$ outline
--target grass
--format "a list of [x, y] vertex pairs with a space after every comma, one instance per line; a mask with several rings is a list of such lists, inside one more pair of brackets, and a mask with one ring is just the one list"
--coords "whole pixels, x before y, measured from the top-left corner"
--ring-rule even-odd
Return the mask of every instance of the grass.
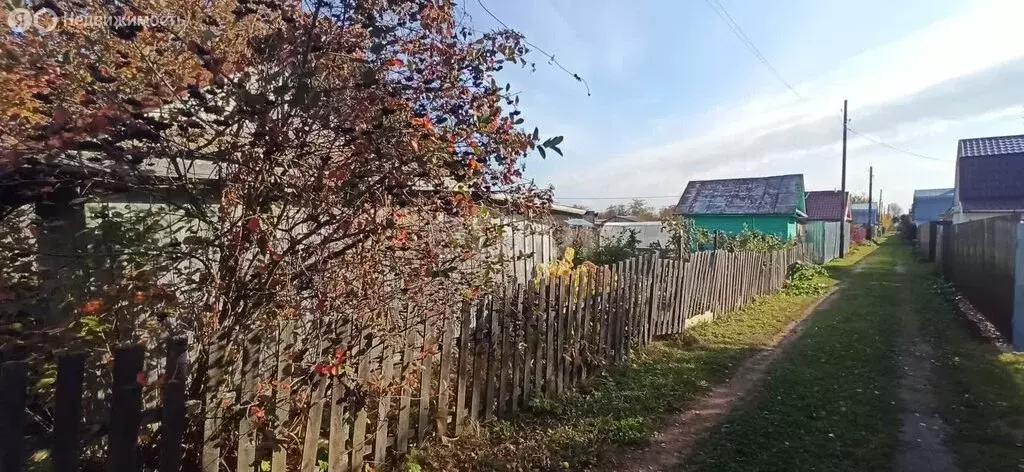
[[[715, 432], [699, 444], [693, 459], [683, 470], [722, 471], [797, 470], [859, 471], [889, 469], [898, 441], [898, 369], [897, 352], [900, 324], [893, 321], [894, 313], [906, 299], [894, 269], [897, 262], [910, 261], [904, 249], [893, 242], [884, 242], [879, 250], [856, 271], [850, 269], [851, 259], [834, 264], [832, 271], [843, 278], [845, 287], [836, 301], [813, 318], [806, 332], [772, 368], [763, 388], [751, 402], [738, 408]], [[865, 256], [870, 249], [857, 248], [850, 259]]]
[[926, 274], [930, 267], [920, 263], [915, 269], [921, 272], [923, 282], [914, 288], [920, 296], [916, 297], [915, 309], [922, 332], [929, 337], [939, 353], [936, 388], [940, 411], [950, 429], [950, 435], [947, 441], [958, 458], [958, 464], [963, 472], [985, 471], [1024, 470], [1024, 355], [1002, 354], [994, 347], [980, 342], [968, 334], [946, 303], [933, 293], [945, 291], [938, 280]]
[[[694, 399], [730, 377], [742, 361], [770, 342], [790, 323], [801, 316], [818, 297], [777, 294], [760, 298], [725, 319], [696, 327], [675, 339], [654, 343], [642, 350], [628, 363], [598, 378], [579, 392], [558, 398], [541, 398], [534, 401], [528, 412], [511, 422], [495, 422], [480, 430], [478, 434], [468, 435], [443, 445], [435, 443], [412, 455], [410, 461], [427, 470], [585, 470], [608, 467], [608, 459], [623, 447], [641, 444], [655, 431], [660, 418], [684, 408]], [[865, 247], [857, 253], [861, 257], [874, 248]], [[835, 284], [835, 279], [824, 279], [827, 285]]]

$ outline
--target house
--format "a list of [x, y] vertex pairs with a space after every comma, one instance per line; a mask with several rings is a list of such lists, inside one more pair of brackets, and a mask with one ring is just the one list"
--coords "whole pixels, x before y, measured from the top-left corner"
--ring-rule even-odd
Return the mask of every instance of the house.
[[634, 222], [609, 220], [600, 227], [600, 235], [603, 241], [613, 240], [620, 237], [625, 239], [631, 234], [636, 236], [640, 248], [658, 247], [663, 248], [669, 247], [671, 240], [671, 234], [663, 230], [661, 221], [645, 221]]
[[850, 223], [852, 219], [848, 192], [838, 191], [811, 191], [806, 194], [806, 205], [807, 221], [805, 225], [806, 240], [809, 244], [814, 262], [823, 263], [842, 256], [843, 247], [850, 247]]
[[953, 213], [953, 222], [957, 223], [993, 217], [1015, 212], [1024, 211], [1024, 135], [963, 139], [959, 141], [956, 166]]
[[[879, 213], [878, 202], [872, 202], [870, 203], [855, 203], [851, 204], [851, 212], [854, 225], [869, 226], [877, 225], [879, 221]], [[869, 210], [869, 204], [870, 206], [870, 213]]]
[[806, 210], [803, 174], [792, 174], [765, 177], [696, 181], [689, 182], [674, 212], [692, 221], [695, 228], [734, 234], [748, 229], [776, 235], [788, 241], [798, 236], [800, 219], [807, 217]]
[[913, 202], [911, 208], [911, 214], [914, 226], [934, 221], [938, 221], [954, 207], [955, 201], [955, 188], [944, 188], [942, 189], [920, 189], [914, 191]]
[[852, 219], [848, 192], [836, 191], [811, 191], [806, 193], [806, 212], [808, 221], [850, 222]]

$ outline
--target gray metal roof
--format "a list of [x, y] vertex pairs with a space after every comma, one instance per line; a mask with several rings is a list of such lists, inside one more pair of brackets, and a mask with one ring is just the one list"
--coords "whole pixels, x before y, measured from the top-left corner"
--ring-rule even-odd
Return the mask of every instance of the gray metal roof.
[[991, 137], [960, 139], [958, 149], [958, 157], [972, 157], [1024, 153], [1024, 135]]
[[918, 189], [914, 191], [913, 197], [914, 199], [923, 198], [940, 197], [944, 198], [949, 197], [953, 197], [955, 189], [951, 188], [944, 188], [940, 189]]
[[690, 181], [687, 186], [674, 212], [683, 215], [728, 215], [751, 214], [774, 214], [793, 215], [803, 206], [801, 202], [804, 197], [803, 174], [790, 174], [777, 176], [699, 181]]

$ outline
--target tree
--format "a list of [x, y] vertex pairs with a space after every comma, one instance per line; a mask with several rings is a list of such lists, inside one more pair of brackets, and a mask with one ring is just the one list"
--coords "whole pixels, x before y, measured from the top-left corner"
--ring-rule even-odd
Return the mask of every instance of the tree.
[[891, 215], [895, 218], [897, 218], [903, 214], [903, 208], [899, 204], [895, 202], [890, 202], [886, 207], [886, 212]]
[[677, 206], [673, 205], [670, 205], [661, 208], [657, 214], [658, 219], [663, 221], [672, 218], [676, 215], [675, 211]]
[[866, 193], [855, 194], [851, 193], [850, 198], [851, 203], [868, 203], [868, 197]]
[[[238, 359], [251, 333], [272, 339], [285, 323], [304, 341], [295, 356], [305, 365], [320, 366], [296, 372], [293, 387], [309, 386], [316, 376], [349, 371], [336, 368], [365, 353], [364, 338], [384, 342], [405, 337], [393, 307], [406, 303], [441, 316], [436, 307], [485, 290], [495, 263], [488, 251], [502, 239], [484, 199], [500, 192], [502, 211], [529, 215], [544, 207], [551, 195], [523, 179], [524, 158], [531, 150], [560, 152], [561, 137], [542, 139], [537, 129], [524, 129], [517, 97], [493, 77], [503, 67], [529, 65], [521, 35], [508, 29], [481, 33], [457, 21], [451, 2], [445, 0], [200, 2], [142, 0], [128, 3], [87, 0], [43, 3], [61, 15], [166, 16], [189, 21], [96, 27], [68, 24], [43, 34], [33, 29], [4, 35], [0, 48], [0, 114], [6, 131], [0, 134], [0, 167], [18, 170], [17, 192], [28, 201], [50, 201], [60, 193], [63, 205], [77, 205], [118, 189], [153, 196], [154, 210], [130, 214], [102, 209], [88, 239], [102, 257], [104, 280], [81, 270], [66, 278], [67, 305], [81, 323], [57, 327], [64, 347], [91, 348], [93, 366], [108, 366], [107, 352], [120, 343], [155, 341], [172, 334], [189, 334], [205, 360], [225, 351], [227, 363]], [[198, 369], [190, 379], [190, 392], [205, 391], [206, 372]], [[366, 383], [345, 377], [354, 391], [367, 392]]]
[[627, 205], [623, 204], [614, 204], [607, 207], [608, 208], [603, 212], [603, 216], [608, 217], [614, 216], [629, 215], [630, 211]]
[[654, 212], [653, 208], [649, 206], [645, 200], [638, 198], [634, 198], [627, 204], [614, 204], [609, 206], [602, 215], [606, 217], [619, 216], [633, 216], [645, 221], [651, 221], [659, 219]]

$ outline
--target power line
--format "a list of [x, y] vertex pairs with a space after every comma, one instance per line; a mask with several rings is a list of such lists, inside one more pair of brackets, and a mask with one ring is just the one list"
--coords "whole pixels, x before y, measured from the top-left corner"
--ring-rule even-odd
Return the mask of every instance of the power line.
[[[777, 79], [802, 101], [806, 100], [781, 74], [760, 51], [749, 37], [745, 34], [740, 26], [736, 23], [720, 0], [705, 0], [706, 2], [741, 41], [746, 45], [748, 50], [764, 65], [773, 73]], [[848, 127], [849, 132], [853, 133], [883, 147], [912, 156], [929, 160], [948, 163], [953, 161], [936, 158], [900, 148], [883, 141], [871, 137], [858, 132]]]
[[909, 155], [925, 159], [939, 162], [952, 163], [953, 161], [929, 156], [918, 153], [897, 147], [885, 142], [859, 132], [851, 128], [847, 127], [848, 131], [876, 144], [880, 145], [889, 149]]
[[801, 100], [805, 99], [781, 74], [760, 51], [753, 42], [744, 32], [731, 16], [723, 4], [718, 0], [704, 0], [708, 4], [737, 37], [757, 59], [771, 71], [776, 78]]
[[[535, 50], [548, 57], [549, 63], [556, 66], [579, 82], [583, 83], [586, 89], [587, 95], [591, 96], [589, 85], [586, 80], [576, 73], [570, 71], [554, 58], [556, 57], [527, 40], [525, 35], [519, 34], [519, 36], [523, 42]], [[508, 25], [488, 9], [482, 0], [477, 0], [477, 2], [484, 11], [493, 19], [506, 29], [516, 31]]]

